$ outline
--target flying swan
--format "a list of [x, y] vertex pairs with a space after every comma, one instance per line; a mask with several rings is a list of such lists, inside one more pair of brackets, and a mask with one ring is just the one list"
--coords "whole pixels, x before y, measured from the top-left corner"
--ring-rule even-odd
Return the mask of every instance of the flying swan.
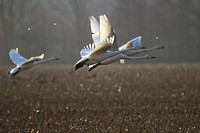
[[151, 48], [146, 48], [142, 46], [141, 45], [141, 38], [143, 37], [139, 36], [138, 36], [120, 47], [119, 46], [119, 50], [122, 50], [131, 49], [131, 50], [124, 52], [126, 53], [116, 55], [106, 59], [102, 61], [95, 64], [89, 65], [89, 71], [90, 71], [95, 68], [99, 65], [107, 65], [117, 61], [120, 60], [120, 62], [124, 61], [125, 60], [135, 60], [144, 59], [148, 59], [157, 58], [154, 56], [149, 55], [139, 56], [135, 57], [134, 55], [144, 52], [147, 52], [152, 51], [156, 49], [160, 49], [164, 48], [163, 46], [159, 45], [157, 45]]
[[[94, 17], [90, 17], [90, 22], [92, 34], [92, 36], [94, 43], [92, 44], [86, 45], [80, 52], [81, 58], [74, 66], [75, 70], [79, 69], [80, 68], [84, 65], [90, 65], [95, 63], [100, 62], [105, 59], [112, 56], [116, 55], [120, 53], [123, 53], [125, 50], [118, 51], [118, 49], [116, 41], [116, 35], [109, 21], [105, 15], [100, 15], [99, 17], [100, 21], [100, 25], [98, 22]], [[113, 48], [116, 51], [112, 51]]]
[[[86, 45], [80, 52], [81, 58], [74, 66], [75, 70], [76, 70], [80, 68], [84, 65], [92, 65], [96, 63], [100, 62], [106, 59], [119, 54], [124, 53], [127, 51], [132, 50], [130, 49], [124, 49], [118, 50], [117, 41], [116, 35], [113, 28], [112, 27], [110, 22], [107, 18], [106, 15], [101, 15], [99, 16], [100, 22], [100, 24], [93, 16], [89, 17], [92, 34], [93, 44]], [[136, 48], [131, 48], [134, 49]]]
[[155, 56], [147, 55], [135, 57], [132, 56], [144, 52], [154, 51], [152, 50], [164, 48], [163, 46], [157, 45], [151, 48], [147, 49], [145, 47], [141, 46], [141, 36], [135, 38], [129, 41], [125, 44], [118, 48], [117, 43], [117, 38], [114, 30], [112, 27], [110, 22], [106, 16], [107, 15], [100, 15], [99, 18], [100, 22], [99, 22], [92, 16], [89, 17], [91, 30], [92, 34], [92, 38], [94, 43], [87, 45], [80, 51], [81, 59], [74, 65], [75, 71], [84, 65], [88, 65], [90, 71], [95, 68], [99, 65], [105, 65], [110, 64], [119, 60], [124, 60], [124, 59], [128, 60], [149, 59], [155, 58]]
[[95, 68], [99, 65], [107, 65], [117, 61], [120, 60], [120, 62], [124, 62], [124, 60], [134, 60], [145, 59], [149, 59], [156, 58], [155, 56], [147, 55], [135, 57], [133, 56], [139, 54], [139, 53], [148, 52], [158, 49], [162, 49], [165, 47], [161, 45], [157, 45], [155, 46], [150, 48], [146, 48], [143, 46], [141, 46], [141, 42], [142, 36], [139, 36], [129, 41], [125, 44], [120, 47], [119, 46], [119, 50], [123, 50], [130, 49], [122, 54], [119, 54], [106, 59], [102, 61], [95, 64], [89, 65], [89, 71], [90, 71]]
[[9, 56], [11, 60], [16, 66], [16, 67], [12, 69], [7, 73], [13, 76], [17, 74], [22, 71], [29, 69], [36, 65], [40, 64], [54, 60], [59, 60], [59, 58], [55, 57], [48, 58], [43, 60], [44, 56], [44, 54], [42, 54], [39, 56], [32, 57], [28, 59], [27, 59], [19, 54], [18, 52], [18, 48], [14, 49], [11, 49], [9, 53]]

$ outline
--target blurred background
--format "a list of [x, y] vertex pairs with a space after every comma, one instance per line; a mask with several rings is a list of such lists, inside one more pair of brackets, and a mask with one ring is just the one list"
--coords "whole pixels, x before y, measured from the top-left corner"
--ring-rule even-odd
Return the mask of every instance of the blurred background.
[[[0, 65], [7, 65], [12, 63], [9, 58], [8, 53], [10, 49], [18, 47], [21, 54], [26, 57], [35, 56], [45, 52], [46, 57], [57, 56], [61, 58], [60, 64], [73, 64], [80, 58], [79, 51], [87, 44], [92, 42], [90, 27], [88, 17], [92, 15], [98, 18], [99, 15], [106, 14], [108, 18], [111, 22], [117, 34], [118, 40], [118, 45], [120, 46], [129, 40], [141, 35], [142, 37], [142, 45], [149, 47], [159, 44], [163, 44], [166, 48], [163, 50], [158, 50], [152, 53], [159, 58], [146, 62], [151, 63], [200, 63], [200, 0], [0, 0]], [[135, 61], [131, 61], [132, 64]]]

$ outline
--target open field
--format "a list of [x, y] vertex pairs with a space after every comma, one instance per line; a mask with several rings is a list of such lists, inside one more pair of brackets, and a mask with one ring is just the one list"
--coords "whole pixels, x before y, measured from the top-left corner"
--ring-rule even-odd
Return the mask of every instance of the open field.
[[10, 67], [4, 67], [0, 69], [0, 132], [29, 132], [34, 133], [39, 132], [43, 133], [48, 132], [86, 132], [90, 133], [97, 132], [111, 132], [115, 133], [122, 132], [174, 132], [193, 133], [200, 132], [200, 66], [184, 66], [174, 65], [175, 66], [138, 65], [120, 66], [114, 65], [102, 66], [89, 73], [86, 68], [81, 69], [74, 72], [72, 66], [50, 66], [52, 67], [39, 66], [28, 71], [21, 73], [12, 79], [6, 74]]

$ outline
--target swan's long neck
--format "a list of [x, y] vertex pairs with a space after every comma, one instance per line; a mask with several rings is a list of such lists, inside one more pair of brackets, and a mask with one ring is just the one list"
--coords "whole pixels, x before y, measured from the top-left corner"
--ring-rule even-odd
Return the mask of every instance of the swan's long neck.
[[108, 55], [109, 53], [109, 57], [110, 57], [124, 53], [126, 53], [124, 52], [128, 50], [120, 50], [118, 51], [107, 51]]
[[161, 49], [161, 46], [159, 45], [157, 45], [153, 47], [148, 49], [144, 49], [134, 50], [130, 50], [125, 53], [126, 55], [131, 56], [144, 52], [149, 52], [157, 49]]
[[147, 52], [152, 51], [156, 49], [160, 49], [160, 45], [157, 45], [153, 47], [148, 49], [141, 49], [141, 52]]
[[119, 60], [120, 59], [135, 60], [144, 59], [148, 57], [150, 55], [138, 56], [139, 57], [128, 56], [124, 54], [120, 54], [113, 56], [104, 60], [101, 62], [100, 61], [100, 65], [105, 65], [110, 64]]
[[138, 57], [130, 56], [126, 56], [123, 58], [122, 59], [135, 60], [145, 59], [150, 55], [146, 55], [142, 56], [136, 56]]
[[44, 59], [39, 61], [35, 61], [34, 64], [35, 65], [41, 64], [47, 62], [55, 60], [58, 60], [54, 57], [52, 57], [50, 58]]

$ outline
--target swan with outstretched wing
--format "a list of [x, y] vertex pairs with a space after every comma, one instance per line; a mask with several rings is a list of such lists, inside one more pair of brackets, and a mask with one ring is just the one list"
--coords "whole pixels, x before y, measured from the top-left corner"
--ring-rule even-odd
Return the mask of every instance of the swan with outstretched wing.
[[89, 16], [91, 30], [92, 34], [93, 43], [85, 46], [80, 52], [81, 58], [74, 66], [75, 70], [76, 70], [83, 66], [84, 65], [88, 65], [89, 69], [89, 71], [98, 66], [99, 65], [104, 65], [109, 64], [121, 59], [133, 60], [138, 59], [147, 59], [154, 58], [154, 56], [147, 55], [139, 57], [130, 57], [138, 53], [144, 52], [151, 51], [158, 48], [145, 49], [145, 47], [141, 46], [141, 36], [139, 36], [129, 41], [120, 47], [118, 49], [117, 41], [117, 37], [113, 28], [110, 22], [106, 16], [107, 15], [100, 15], [99, 18], [99, 22], [96, 20], [94, 16]]
[[16, 67], [12, 69], [7, 73], [14, 76], [15, 75], [22, 71], [29, 69], [34, 66], [40, 64], [54, 60], [59, 60], [59, 58], [55, 57], [53, 57], [46, 59], [43, 60], [44, 56], [44, 54], [42, 54], [39, 56], [32, 57], [28, 59], [20, 55], [18, 51], [18, 48], [15, 49], [11, 49], [9, 53], [9, 56], [11, 60], [16, 66]]
[[[96, 63], [101, 61], [112, 56], [116, 55], [116, 54], [124, 52], [124, 50], [118, 51], [118, 49], [116, 39], [116, 35], [111, 25], [109, 20], [107, 19], [106, 15], [99, 15], [100, 23], [92, 16], [90, 18], [89, 16], [91, 29], [92, 33], [92, 37], [94, 42], [93, 44], [86, 45], [80, 52], [81, 58], [74, 66], [75, 70], [79, 69], [80, 68], [84, 65], [88, 65]], [[115, 50], [117, 51], [112, 51]]]

